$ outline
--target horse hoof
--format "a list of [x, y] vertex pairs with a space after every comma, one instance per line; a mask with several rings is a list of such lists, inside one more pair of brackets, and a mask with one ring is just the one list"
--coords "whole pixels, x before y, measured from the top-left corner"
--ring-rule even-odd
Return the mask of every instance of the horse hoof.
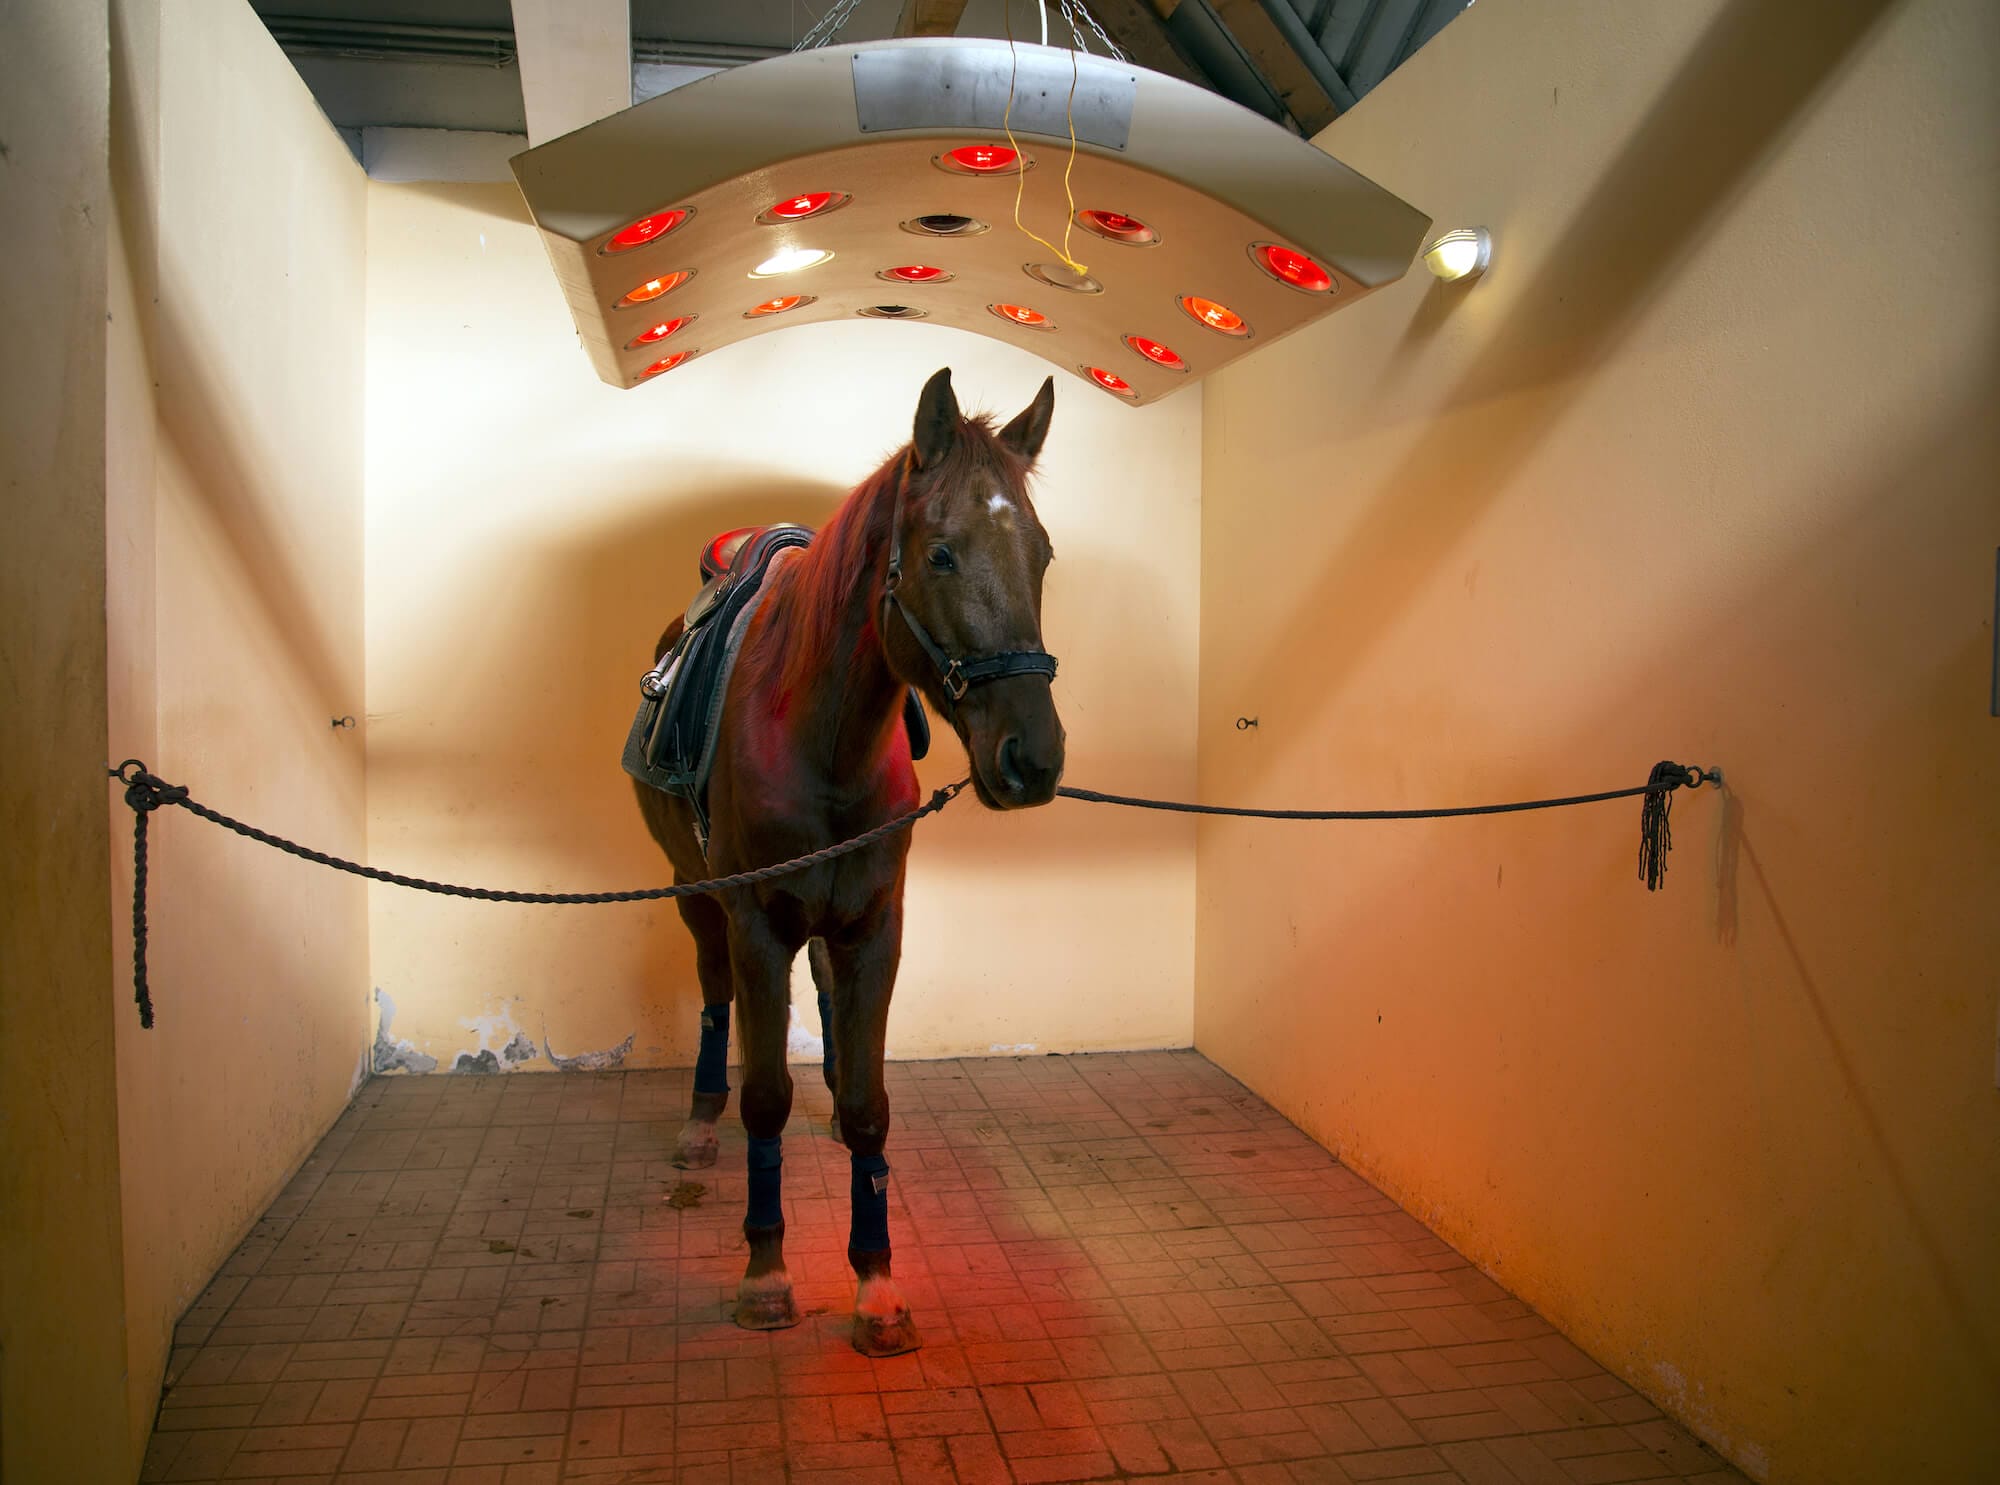
[[689, 1120], [681, 1132], [671, 1161], [674, 1166], [684, 1169], [706, 1168], [714, 1165], [718, 1157], [718, 1139], [713, 1122]]
[[739, 1286], [738, 1303], [735, 1319], [739, 1327], [752, 1330], [776, 1330], [797, 1326], [800, 1318], [789, 1279], [783, 1272], [777, 1272], [744, 1278]]
[[892, 1315], [880, 1316], [857, 1312], [854, 1318], [852, 1341], [854, 1349], [864, 1356], [881, 1358], [898, 1355], [920, 1349], [922, 1342], [909, 1311], [904, 1309]]
[[893, 1278], [885, 1273], [863, 1275], [858, 1289], [851, 1342], [857, 1351], [869, 1357], [889, 1357], [918, 1349], [922, 1344], [910, 1312]]

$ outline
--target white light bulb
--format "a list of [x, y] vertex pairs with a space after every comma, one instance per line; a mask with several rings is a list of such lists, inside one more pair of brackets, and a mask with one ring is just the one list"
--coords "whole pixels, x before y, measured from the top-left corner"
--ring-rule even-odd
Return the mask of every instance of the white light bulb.
[[765, 260], [749, 275], [754, 278], [763, 278], [795, 272], [818, 265], [830, 259], [833, 255], [830, 251], [807, 248], [795, 248], [782, 251]]
[[1426, 266], [1433, 275], [1444, 281], [1457, 281], [1476, 277], [1489, 266], [1491, 253], [1491, 236], [1485, 228], [1451, 230], [1443, 233], [1425, 246], [1423, 254]]

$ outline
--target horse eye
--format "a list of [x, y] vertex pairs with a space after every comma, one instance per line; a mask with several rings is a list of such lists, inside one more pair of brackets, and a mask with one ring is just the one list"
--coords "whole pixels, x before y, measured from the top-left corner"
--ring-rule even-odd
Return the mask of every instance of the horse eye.
[[928, 560], [931, 567], [936, 571], [947, 572], [955, 571], [955, 560], [949, 547], [940, 544], [931, 546], [928, 552]]

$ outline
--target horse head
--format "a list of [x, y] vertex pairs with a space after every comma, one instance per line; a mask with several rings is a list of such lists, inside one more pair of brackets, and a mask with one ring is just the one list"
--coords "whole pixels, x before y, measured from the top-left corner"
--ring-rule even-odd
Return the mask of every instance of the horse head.
[[1054, 401], [1053, 378], [1047, 380], [1029, 406], [996, 433], [988, 421], [962, 417], [946, 368], [933, 375], [919, 398], [884, 591], [881, 633], [891, 668], [905, 683], [917, 686], [959, 735], [971, 762], [973, 786], [983, 803], [996, 810], [1044, 804], [1053, 797], [1064, 764], [1065, 736], [1050, 691], [1056, 663], [1043, 647], [1041, 617], [1044, 575], [1054, 553], [1028, 494], [1027, 481], [1047, 435]]

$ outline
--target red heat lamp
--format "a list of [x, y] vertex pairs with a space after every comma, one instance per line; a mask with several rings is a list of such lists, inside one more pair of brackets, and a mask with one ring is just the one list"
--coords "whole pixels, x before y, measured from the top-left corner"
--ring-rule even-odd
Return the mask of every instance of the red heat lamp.
[[1046, 315], [1026, 306], [1007, 303], [995, 303], [988, 306], [990, 312], [1002, 319], [1020, 326], [1033, 329], [1054, 329], [1053, 325]]
[[671, 370], [684, 363], [694, 355], [693, 350], [676, 353], [663, 358], [646, 367], [640, 374], [642, 379], [651, 378]]
[[609, 254], [621, 253], [644, 246], [668, 234], [683, 224], [693, 214], [688, 209], [670, 209], [646, 216], [630, 223], [613, 234], [603, 245], [600, 251]]
[[1332, 289], [1334, 281], [1330, 273], [1310, 257], [1276, 244], [1262, 243], [1252, 246], [1251, 253], [1253, 261], [1272, 277], [1292, 287], [1311, 293], [1325, 293]]
[[676, 318], [656, 324], [634, 336], [627, 344], [628, 349], [661, 341], [674, 334], [690, 323], [694, 316], [690, 315]]
[[758, 216], [758, 223], [767, 225], [782, 222], [793, 222], [806, 219], [846, 205], [851, 198], [846, 193], [822, 191], [802, 194], [774, 204]]
[[1182, 357], [1165, 345], [1141, 336], [1129, 335], [1123, 338], [1126, 345], [1136, 353], [1152, 363], [1170, 370], [1186, 372], [1189, 366]]
[[947, 169], [966, 174], [985, 175], [1008, 173], [1017, 169], [1022, 158], [1016, 150], [1002, 146], [981, 144], [961, 146], [948, 151], [939, 158], [939, 164]]
[[745, 318], [759, 317], [779, 314], [812, 302], [817, 296], [789, 295], [775, 298], [762, 303], [745, 312]]
[[881, 271], [876, 277], [886, 280], [912, 284], [930, 284], [950, 281], [955, 276], [942, 268], [925, 265], [910, 265], [889, 268]]
[[1113, 373], [1098, 367], [1088, 366], [1083, 368], [1085, 374], [1099, 386], [1116, 395], [1136, 400], [1137, 394], [1129, 382]]
[[1182, 296], [1178, 302], [1183, 311], [1203, 326], [1222, 334], [1234, 337], [1247, 337], [1250, 332], [1247, 322], [1239, 315], [1217, 302], [1196, 296]]
[[1079, 225], [1096, 235], [1111, 241], [1134, 245], [1150, 245], [1159, 242], [1158, 234], [1147, 223], [1123, 214], [1101, 210], [1090, 209], [1078, 211], [1076, 219]]
[[693, 272], [689, 270], [669, 273], [647, 281], [632, 289], [617, 301], [617, 307], [622, 308], [653, 300], [673, 290], [693, 277]]

